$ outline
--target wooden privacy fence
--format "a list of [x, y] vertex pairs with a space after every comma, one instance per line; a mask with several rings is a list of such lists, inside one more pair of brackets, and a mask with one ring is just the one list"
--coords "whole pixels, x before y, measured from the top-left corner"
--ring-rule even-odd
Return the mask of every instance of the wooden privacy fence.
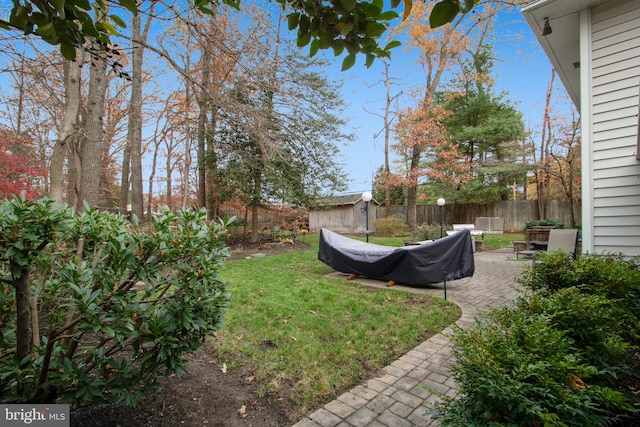
[[[443, 208], [444, 224], [475, 224], [478, 217], [499, 217], [504, 218], [504, 232], [519, 232], [524, 230], [526, 222], [539, 219], [537, 200], [517, 200], [515, 201], [502, 201], [484, 205], [476, 204], [446, 204]], [[436, 205], [418, 205], [416, 209], [417, 224], [440, 224], [440, 207]], [[551, 200], [549, 214], [547, 219], [556, 220], [568, 226], [570, 225], [570, 210], [567, 203], [557, 200]], [[406, 206], [392, 206], [390, 215], [406, 219]], [[574, 207], [576, 225], [581, 225], [581, 206], [577, 202]], [[385, 206], [377, 206], [377, 218], [385, 218]]]

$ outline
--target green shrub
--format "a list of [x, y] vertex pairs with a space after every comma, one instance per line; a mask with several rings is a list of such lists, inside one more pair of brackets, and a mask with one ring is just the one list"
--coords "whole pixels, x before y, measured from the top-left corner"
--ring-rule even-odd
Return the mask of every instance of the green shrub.
[[526, 315], [535, 316], [548, 316], [554, 328], [565, 332], [566, 336], [571, 339], [571, 346], [581, 357], [583, 362], [593, 366], [598, 370], [599, 374], [595, 379], [603, 384], [612, 385], [618, 380], [618, 373], [628, 369], [624, 359], [630, 347], [623, 337], [623, 332], [627, 326], [627, 318], [621, 317], [615, 302], [600, 295], [592, 295], [584, 294], [579, 288], [565, 288], [551, 295], [535, 294], [530, 296], [518, 306]]
[[639, 320], [640, 314], [640, 258], [627, 258], [621, 254], [594, 255], [590, 254], [582, 255], [575, 260], [571, 260], [561, 253], [539, 254], [539, 262], [534, 263], [532, 267], [528, 267], [518, 282], [526, 288], [536, 291], [555, 292], [563, 288], [576, 287], [586, 294], [601, 295], [616, 303], [618, 314], [626, 324], [625, 331], [629, 337], [635, 336], [640, 328]]
[[525, 229], [529, 229], [533, 227], [540, 226], [547, 226], [557, 228], [565, 228], [565, 225], [557, 220], [549, 219], [546, 219], [542, 220], [531, 220], [526, 222], [525, 225]]
[[217, 275], [220, 265], [228, 253], [224, 243], [224, 224], [207, 224], [205, 210], [165, 211], [146, 227], [129, 224], [120, 216], [93, 210], [75, 215], [69, 207], [45, 199], [33, 202], [17, 197], [0, 203], [0, 268], [2, 287], [0, 291], [0, 396], [3, 402], [68, 402], [74, 404], [122, 402], [130, 404], [141, 398], [144, 391], [152, 389], [158, 376], [184, 372], [184, 355], [195, 351], [210, 332], [222, 325], [223, 315], [229, 301], [229, 294]]
[[[457, 330], [452, 337], [456, 362], [453, 367], [454, 376], [460, 388], [460, 397], [455, 400], [448, 399], [438, 408], [437, 415], [445, 426], [604, 426], [612, 422], [618, 413], [633, 409], [627, 398], [621, 393], [591, 381], [599, 375], [599, 370], [586, 362], [570, 332], [564, 329], [561, 321], [562, 313], [553, 313], [563, 301], [545, 302], [539, 300], [530, 308], [525, 300], [518, 307], [494, 310], [469, 331]], [[585, 319], [570, 319], [566, 323], [581, 324]]]
[[397, 237], [410, 236], [411, 234], [409, 226], [402, 219], [393, 217], [387, 217], [385, 218], [379, 218], [374, 220], [373, 223], [375, 230], [375, 235], [382, 237]]
[[416, 240], [420, 241], [429, 240], [435, 240], [439, 239], [444, 231], [440, 224], [426, 224], [426, 223], [419, 226], [416, 231], [414, 235]]

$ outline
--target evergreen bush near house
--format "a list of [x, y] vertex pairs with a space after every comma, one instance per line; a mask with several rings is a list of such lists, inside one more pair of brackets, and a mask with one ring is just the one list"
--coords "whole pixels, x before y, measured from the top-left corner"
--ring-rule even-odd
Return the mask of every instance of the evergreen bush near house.
[[588, 364], [568, 332], [555, 326], [553, 316], [547, 313], [533, 314], [519, 307], [495, 310], [468, 332], [457, 330], [452, 337], [456, 362], [453, 368], [455, 379], [460, 388], [460, 398], [448, 401], [439, 408], [439, 416], [444, 426], [605, 426], [612, 422], [619, 412], [633, 408], [628, 399], [621, 393], [594, 381], [600, 373], [596, 367]]
[[528, 269], [519, 281], [527, 290], [514, 306], [491, 311], [470, 330], [457, 329], [452, 336], [456, 361], [452, 369], [461, 392], [457, 399], [447, 399], [435, 411], [445, 426], [611, 426], [620, 416], [636, 412], [631, 400], [636, 398], [624, 386], [635, 375], [630, 365], [638, 330], [637, 301], [639, 277], [638, 260], [625, 258], [620, 255], [583, 255], [573, 262], [562, 253], [540, 255], [538, 262]]
[[223, 240], [225, 224], [208, 224], [205, 210], [164, 211], [149, 225], [130, 224], [121, 216], [93, 210], [75, 215], [69, 207], [48, 200], [28, 201], [21, 197], [0, 202], [0, 333], [0, 397], [3, 402], [66, 402], [74, 404], [121, 402], [131, 404], [142, 397], [144, 391], [152, 389], [158, 376], [184, 372], [184, 356], [196, 350], [211, 331], [220, 327], [230, 297], [225, 284], [218, 279], [218, 270], [228, 252]]
[[382, 237], [398, 237], [409, 236], [411, 235], [409, 226], [402, 219], [393, 217], [387, 217], [385, 218], [379, 218], [374, 220], [373, 223], [375, 230], [375, 235]]
[[526, 270], [521, 278], [516, 281], [526, 288], [538, 292], [553, 293], [564, 288], [575, 287], [585, 294], [600, 295], [614, 302], [618, 315], [624, 323], [623, 330], [627, 338], [637, 337], [640, 327], [640, 258], [628, 258], [621, 254], [609, 254], [603, 255], [585, 254], [572, 261], [563, 254], [559, 252], [548, 254], [539, 254], [537, 262]]

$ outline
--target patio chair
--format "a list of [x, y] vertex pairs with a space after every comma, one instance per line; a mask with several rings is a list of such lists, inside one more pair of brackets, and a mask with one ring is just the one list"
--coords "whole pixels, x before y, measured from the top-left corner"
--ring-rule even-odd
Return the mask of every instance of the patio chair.
[[532, 250], [519, 251], [517, 254], [517, 259], [520, 254], [532, 255], [534, 263], [535, 262], [536, 256], [541, 253], [549, 253], [560, 250], [569, 254], [573, 258], [575, 258], [578, 238], [578, 229], [550, 229], [548, 244], [546, 251]]

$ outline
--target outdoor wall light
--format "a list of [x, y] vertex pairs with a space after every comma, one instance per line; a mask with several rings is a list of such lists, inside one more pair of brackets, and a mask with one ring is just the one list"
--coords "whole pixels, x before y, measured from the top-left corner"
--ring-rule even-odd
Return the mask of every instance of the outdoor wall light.
[[550, 25], [549, 18], [547, 17], [548, 18], [544, 18], [544, 26], [542, 32], [542, 36], [547, 36], [551, 34], [552, 34], [552, 29]]

